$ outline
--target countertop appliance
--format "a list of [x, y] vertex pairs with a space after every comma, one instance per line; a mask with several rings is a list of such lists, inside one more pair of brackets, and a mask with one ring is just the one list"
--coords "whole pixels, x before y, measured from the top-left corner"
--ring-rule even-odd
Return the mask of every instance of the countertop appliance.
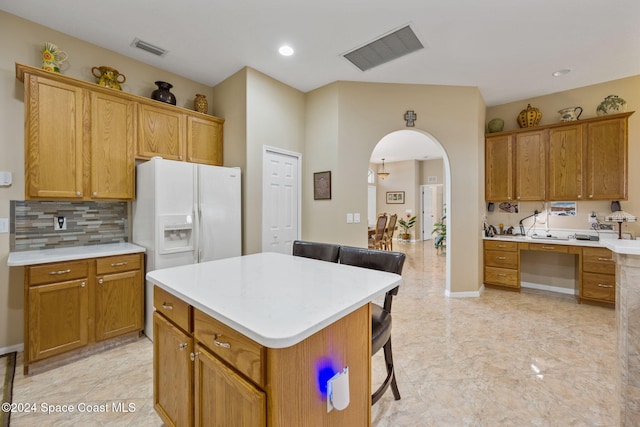
[[[168, 160], [157, 157], [136, 166], [136, 200], [133, 204], [133, 242], [147, 249], [146, 272], [150, 271], [237, 256], [241, 256], [241, 169], [222, 167]], [[145, 322], [144, 333], [153, 341], [153, 285], [146, 280], [145, 291]]]

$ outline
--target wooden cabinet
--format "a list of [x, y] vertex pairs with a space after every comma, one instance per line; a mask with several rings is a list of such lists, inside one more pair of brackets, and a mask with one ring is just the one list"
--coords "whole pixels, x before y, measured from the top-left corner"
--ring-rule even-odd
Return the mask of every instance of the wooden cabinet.
[[546, 194], [546, 149], [548, 134], [547, 130], [520, 133], [516, 134], [514, 143], [515, 159], [514, 167], [515, 177], [515, 197], [517, 201], [541, 201], [545, 200]]
[[618, 200], [627, 198], [628, 154], [628, 118], [633, 112], [599, 117], [572, 122], [562, 123], [489, 135], [485, 141], [485, 200], [497, 202], [501, 201], [588, 200]]
[[628, 114], [623, 118], [613, 118], [587, 124], [587, 135], [586, 152], [587, 164], [586, 168], [587, 174], [586, 184], [587, 188], [587, 198], [591, 200], [614, 200], [627, 199], [627, 164], [628, 160], [627, 125]]
[[187, 119], [187, 160], [191, 162], [222, 166], [223, 164], [223, 153], [222, 149], [223, 143], [223, 133], [222, 120], [217, 118], [206, 118], [189, 116]]
[[154, 341], [153, 345], [154, 357], [154, 407], [167, 426], [193, 426], [193, 389], [194, 365], [191, 359], [193, 352], [193, 339], [189, 333], [179, 328], [156, 311], [153, 316], [154, 328]]
[[103, 340], [143, 329], [143, 285], [141, 259], [141, 255], [134, 254], [96, 259], [96, 267], [95, 312], [96, 340]]
[[549, 129], [549, 145], [548, 200], [556, 201], [583, 200], [585, 182], [584, 177], [584, 126], [579, 124]]
[[615, 263], [611, 251], [606, 248], [590, 248], [583, 248], [583, 257], [582, 261], [580, 299], [581, 302], [592, 302], [610, 304], [615, 304]]
[[496, 241], [484, 240], [484, 283], [486, 284], [517, 289], [520, 289], [519, 266], [518, 242]]
[[131, 254], [127, 255], [27, 266], [25, 270], [24, 374], [28, 374], [29, 364], [104, 340], [132, 332], [143, 331], [143, 254]]

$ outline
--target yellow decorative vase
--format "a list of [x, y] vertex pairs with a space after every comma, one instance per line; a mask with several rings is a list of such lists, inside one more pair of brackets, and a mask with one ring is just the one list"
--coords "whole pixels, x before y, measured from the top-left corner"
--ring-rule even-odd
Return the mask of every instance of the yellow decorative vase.
[[194, 101], [194, 107], [195, 111], [206, 114], [208, 113], [208, 103], [205, 95], [200, 94], [196, 94]]
[[542, 116], [542, 114], [538, 108], [532, 107], [529, 103], [526, 109], [522, 110], [519, 114], [517, 120], [520, 127], [521, 128], [533, 127], [538, 126]]
[[117, 70], [107, 66], [101, 66], [99, 67], [92, 67], [91, 71], [94, 76], [98, 79], [96, 83], [102, 86], [112, 88], [119, 90], [121, 90], [120, 84], [124, 83], [126, 79], [125, 75], [118, 72]]

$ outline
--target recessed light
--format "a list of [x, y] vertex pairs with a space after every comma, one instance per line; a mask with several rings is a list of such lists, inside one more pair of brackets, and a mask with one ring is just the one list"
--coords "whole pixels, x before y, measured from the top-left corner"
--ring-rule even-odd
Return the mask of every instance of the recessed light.
[[294, 49], [291, 47], [286, 45], [279, 47], [279, 53], [284, 56], [290, 56], [294, 54]]
[[560, 69], [562, 70], [558, 70], [552, 73], [552, 76], [557, 77], [562, 76], [567, 74], [572, 70], [568, 69]]

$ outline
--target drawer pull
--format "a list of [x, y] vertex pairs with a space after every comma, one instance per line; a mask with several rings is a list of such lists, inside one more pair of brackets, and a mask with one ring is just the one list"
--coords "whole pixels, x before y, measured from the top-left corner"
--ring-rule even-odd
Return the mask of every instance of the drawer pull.
[[189, 346], [188, 345], [187, 343], [182, 343], [180, 344], [179, 345], [179, 350], [182, 351]]
[[103, 278], [100, 278], [98, 281], [99, 284], [103, 284], [104, 283]]
[[230, 347], [231, 349], [231, 344], [224, 342], [217, 341], [219, 340], [217, 339], [223, 335], [221, 334], [214, 334], [214, 336], [213, 341], [215, 346], [229, 349]]
[[195, 361], [195, 359], [199, 356], [199, 352], [192, 352], [191, 351], [190, 356], [191, 361]]
[[498, 257], [496, 257], [496, 259], [501, 260], [506, 260], [506, 257], [502, 256]]
[[71, 272], [71, 269], [66, 269], [68, 270], [64, 270], [49, 272], [49, 275], [57, 275], [66, 274]]
[[113, 267], [124, 266], [128, 264], [128, 262], [124, 261], [125, 262], [111, 263], [111, 267]]
[[597, 285], [598, 287], [607, 288], [613, 288], [613, 285], [610, 285], [598, 283]]
[[172, 303], [168, 303], [164, 302], [163, 301], [162, 308], [168, 310], [173, 310], [173, 305]]
[[551, 250], [555, 250], [555, 247], [551, 246], [542, 246], [542, 249]]
[[496, 246], [500, 248], [504, 248], [507, 246], [503, 244], [499, 244], [499, 245]]
[[498, 276], [501, 277], [506, 277], [507, 275], [503, 273], [499, 273]]
[[86, 283], [84, 282], [83, 283], [82, 281], [81, 286], [83, 289], [86, 285]]
[[611, 258], [606, 258], [598, 257], [597, 259], [600, 261], [605, 261], [612, 262], [615, 261]]

